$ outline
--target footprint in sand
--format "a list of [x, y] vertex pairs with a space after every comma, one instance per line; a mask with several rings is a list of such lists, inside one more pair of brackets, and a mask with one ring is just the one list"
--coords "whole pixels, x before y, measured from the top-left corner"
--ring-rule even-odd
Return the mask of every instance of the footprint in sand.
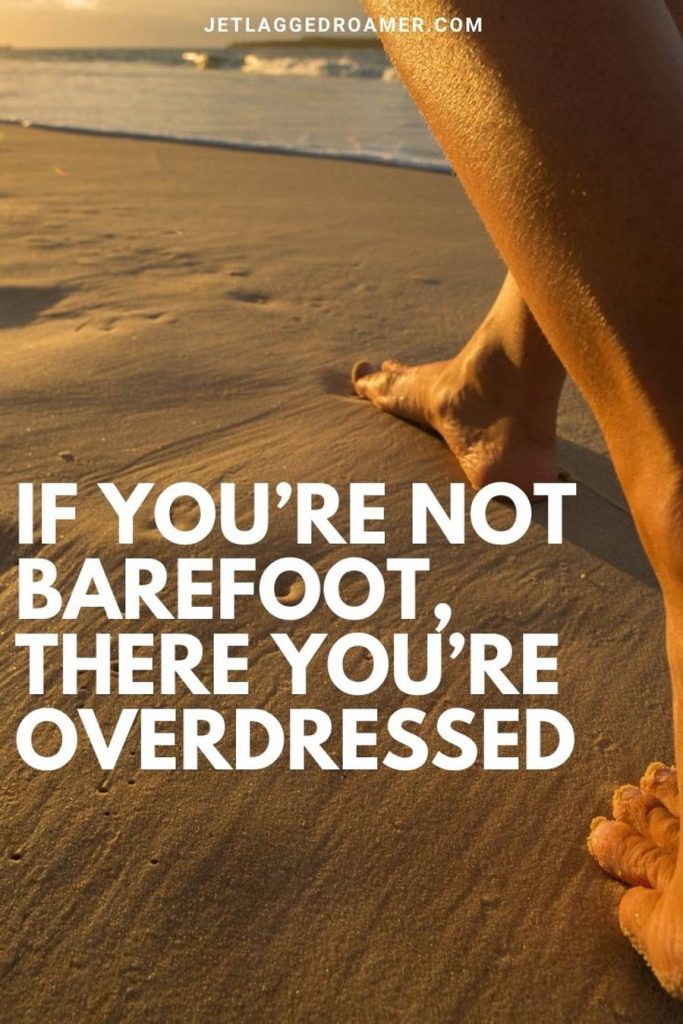
[[252, 304], [263, 305], [271, 302], [271, 297], [268, 293], [259, 291], [253, 291], [237, 290], [229, 293], [229, 297], [237, 301]]
[[594, 747], [604, 753], [609, 753], [616, 749], [616, 744], [608, 737], [603, 734], [599, 734], [593, 738]]
[[[156, 311], [143, 312], [138, 315], [140, 319], [156, 323], [173, 324], [177, 322], [177, 317], [165, 311], [155, 310]], [[131, 317], [132, 320], [135, 317]]]

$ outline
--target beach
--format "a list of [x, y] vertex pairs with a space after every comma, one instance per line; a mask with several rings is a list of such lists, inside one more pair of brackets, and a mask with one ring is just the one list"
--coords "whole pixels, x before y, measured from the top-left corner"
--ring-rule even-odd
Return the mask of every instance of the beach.
[[[563, 396], [559, 422], [561, 471], [579, 490], [567, 507], [564, 544], [548, 547], [540, 511], [527, 537], [513, 548], [495, 548], [474, 538], [456, 549], [436, 537], [428, 550], [433, 568], [421, 591], [426, 609], [448, 601], [461, 631], [560, 634], [560, 689], [553, 705], [573, 723], [577, 743], [570, 760], [555, 771], [377, 771], [292, 771], [280, 764], [261, 772], [140, 772], [132, 745], [115, 771], [105, 774], [85, 747], [58, 773], [33, 772], [17, 755], [14, 737], [20, 720], [36, 703], [26, 692], [26, 657], [12, 645], [17, 626], [16, 485], [22, 481], [77, 481], [87, 500], [98, 481], [219, 484], [380, 481], [387, 485], [387, 540], [381, 559], [412, 555], [404, 512], [413, 481], [425, 481], [441, 494], [461, 476], [441, 440], [381, 413], [352, 395], [348, 375], [356, 359], [421, 361], [449, 356], [466, 342], [495, 296], [505, 270], [456, 179], [443, 174], [308, 157], [231, 151], [178, 144], [5, 126], [0, 146], [3, 236], [0, 318], [4, 357], [0, 384], [2, 629], [4, 704], [0, 735], [2, 830], [2, 1021], [289, 1022], [474, 1022], [676, 1022], [683, 1016], [618, 930], [616, 908], [623, 888], [602, 873], [584, 849], [591, 817], [608, 813], [613, 789], [638, 780], [650, 761], [673, 759], [661, 601], [594, 420], [571, 384]], [[113, 526], [85, 499], [83, 513], [50, 555], [68, 579], [89, 555], [120, 562]], [[292, 702], [265, 639], [274, 624], [256, 610], [241, 625], [252, 637], [251, 700], [283, 718]], [[86, 684], [78, 696], [53, 695], [53, 705], [69, 712], [86, 705], [115, 720], [118, 702], [94, 698]], [[261, 562], [296, 553], [284, 519], [257, 554]], [[131, 553], [169, 559], [178, 555], [148, 527]], [[309, 702], [337, 715], [347, 701], [318, 681]], [[369, 627], [383, 639], [401, 628], [395, 606], [387, 605]], [[314, 539], [305, 557], [323, 572], [339, 553]], [[309, 625], [296, 623], [291, 635], [341, 629], [322, 608]], [[420, 705], [431, 715], [469, 695], [438, 691]], [[400, 695], [384, 686], [373, 703], [386, 712], [400, 705]], [[226, 552], [209, 540], [190, 552], [212, 558]], [[214, 624], [195, 624], [208, 639]], [[167, 706], [191, 704], [188, 693]]]

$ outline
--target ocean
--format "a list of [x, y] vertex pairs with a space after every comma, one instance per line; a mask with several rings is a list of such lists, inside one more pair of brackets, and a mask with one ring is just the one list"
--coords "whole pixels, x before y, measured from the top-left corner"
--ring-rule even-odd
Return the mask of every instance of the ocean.
[[0, 120], [197, 142], [246, 148], [333, 156], [444, 171], [448, 167], [437, 145], [395, 73], [377, 46], [318, 45], [245, 45], [186, 56], [179, 50], [0, 50]]

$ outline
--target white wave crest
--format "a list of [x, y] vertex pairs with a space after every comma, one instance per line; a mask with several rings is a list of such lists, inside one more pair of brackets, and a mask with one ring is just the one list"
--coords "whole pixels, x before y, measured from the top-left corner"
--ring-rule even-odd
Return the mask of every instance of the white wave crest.
[[289, 75], [309, 77], [335, 77], [378, 78], [385, 79], [388, 69], [364, 65], [346, 55], [335, 57], [310, 57], [306, 58], [287, 56], [269, 57], [246, 53], [241, 69], [244, 73], [258, 75], [285, 76]]

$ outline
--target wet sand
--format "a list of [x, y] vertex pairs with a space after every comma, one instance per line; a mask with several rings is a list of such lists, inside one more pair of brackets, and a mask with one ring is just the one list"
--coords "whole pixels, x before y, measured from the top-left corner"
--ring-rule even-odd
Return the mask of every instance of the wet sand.
[[[0, 317], [3, 359], [0, 377], [0, 550], [4, 712], [0, 725], [2, 1021], [286, 1022], [626, 1022], [649, 1024], [683, 1020], [683, 1009], [666, 996], [617, 930], [616, 908], [622, 887], [601, 874], [584, 849], [589, 821], [607, 810], [613, 788], [638, 778], [650, 760], [673, 756], [659, 598], [594, 423], [572, 386], [564, 394], [560, 422], [560, 467], [579, 483], [562, 547], [547, 547], [540, 512], [527, 538], [510, 550], [472, 540], [457, 550], [435, 540], [423, 606], [451, 602], [461, 631], [560, 632], [560, 695], [551, 703], [575, 725], [576, 749], [564, 767], [549, 773], [463, 771], [291, 772], [281, 765], [262, 772], [141, 772], [130, 744], [113, 774], [105, 775], [85, 747], [62, 771], [43, 775], [22, 764], [14, 748], [17, 723], [36, 703], [26, 695], [24, 660], [12, 647], [16, 623], [16, 483], [23, 480], [76, 480], [87, 496], [97, 480], [219, 483], [376, 480], [386, 482], [388, 543], [381, 558], [414, 555], [405, 526], [405, 505], [413, 480], [444, 490], [458, 473], [440, 440], [380, 413], [349, 394], [347, 375], [356, 358], [441, 358], [466, 342], [502, 280], [502, 266], [457, 182], [442, 175], [329, 161], [6, 128], [0, 146], [3, 235]], [[253, 637], [252, 702], [284, 718], [292, 702], [265, 639], [274, 624], [256, 610], [241, 626]], [[67, 577], [87, 554], [117, 562], [116, 537], [91, 504], [51, 555]], [[112, 725], [123, 702], [93, 697], [87, 685], [78, 697], [55, 696], [51, 702], [70, 713], [85, 704]], [[285, 523], [258, 549], [259, 562], [293, 553]], [[428, 714], [473, 700], [461, 689], [420, 700]], [[309, 702], [337, 715], [345, 701], [319, 680]], [[134, 554], [177, 558], [149, 529], [135, 546]], [[306, 556], [321, 571], [339, 556], [338, 550], [315, 543]], [[365, 703], [385, 713], [402, 703], [388, 685]], [[324, 610], [291, 634], [341, 629]], [[381, 638], [399, 627], [390, 605], [371, 624]], [[205, 542], [189, 553], [219, 557], [220, 544]], [[212, 623], [195, 623], [206, 638]]]

